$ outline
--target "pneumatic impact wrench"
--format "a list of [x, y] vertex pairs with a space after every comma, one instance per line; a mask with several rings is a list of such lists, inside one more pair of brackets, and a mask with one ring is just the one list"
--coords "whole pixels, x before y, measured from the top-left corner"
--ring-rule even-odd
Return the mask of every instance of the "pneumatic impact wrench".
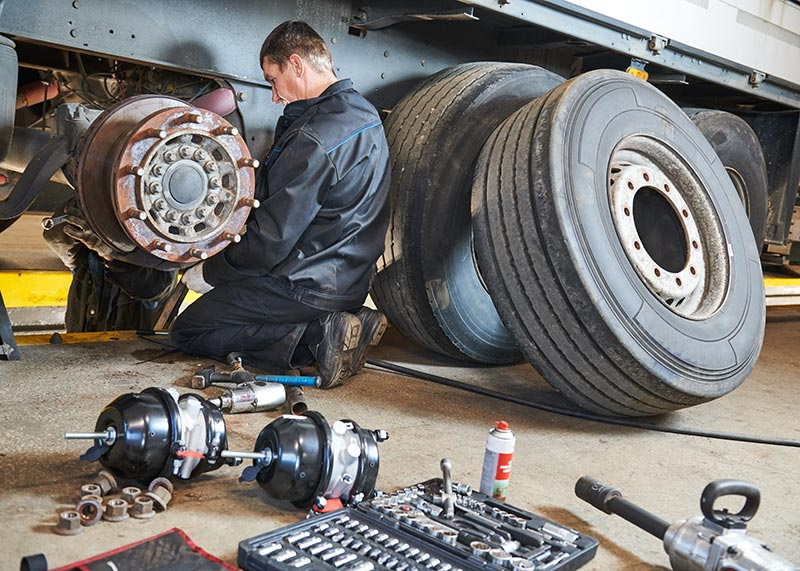
[[[704, 515], [671, 524], [641, 508], [623, 497], [620, 491], [585, 475], [576, 482], [575, 492], [578, 497], [604, 512], [618, 515], [649, 533], [662, 540], [674, 571], [798, 571], [800, 568], [774, 553], [761, 541], [746, 534], [746, 525], [756, 513], [760, 500], [760, 493], [757, 487], [749, 483], [732, 480], [716, 480], [707, 485], [701, 496], [701, 510]], [[746, 501], [738, 513], [714, 509], [714, 504], [721, 496], [742, 496]]]

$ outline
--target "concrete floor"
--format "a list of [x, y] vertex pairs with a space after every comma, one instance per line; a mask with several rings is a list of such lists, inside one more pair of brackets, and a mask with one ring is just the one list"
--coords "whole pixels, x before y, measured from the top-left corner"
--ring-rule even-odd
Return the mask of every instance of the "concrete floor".
[[[369, 370], [336, 390], [308, 392], [310, 405], [331, 420], [350, 417], [366, 428], [385, 428], [392, 437], [382, 444], [378, 487], [387, 491], [437, 476], [440, 457], [449, 456], [454, 462], [454, 480], [478, 485], [486, 433], [495, 419], [507, 419], [518, 438], [508, 501], [600, 539], [598, 555], [584, 570], [646, 570], [670, 568], [659, 541], [619, 518], [599, 512], [572, 495], [575, 479], [587, 473], [618, 487], [629, 498], [670, 522], [699, 514], [699, 495], [706, 483], [717, 478], [737, 478], [758, 484], [762, 492], [761, 507], [749, 529], [784, 557], [800, 562], [800, 479], [800, 449], [688, 437], [593, 423], [564, 417], [393, 374]], [[241, 469], [224, 467], [188, 483], [178, 483], [170, 508], [153, 519], [99, 524], [72, 538], [53, 534], [57, 511], [73, 507], [80, 485], [89, 482], [101, 467], [78, 460], [87, 445], [61, 438], [64, 431], [91, 430], [102, 407], [120, 394], [153, 386], [187, 388], [192, 372], [210, 362], [168, 351], [145, 340], [23, 347], [23, 361], [0, 363], [5, 392], [0, 413], [0, 513], [5, 514], [0, 529], [0, 569], [17, 569], [21, 556], [43, 552], [53, 568], [178, 527], [211, 553], [235, 564], [238, 541], [301, 519], [306, 514], [267, 497], [257, 485], [236, 483]], [[797, 383], [800, 369], [800, 309], [770, 310], [764, 350], [754, 374], [738, 391], [718, 401], [669, 415], [656, 421], [667, 425], [800, 439], [797, 421], [800, 399]], [[528, 365], [496, 368], [464, 367], [411, 346], [391, 330], [372, 356], [549, 403], [566, 405]], [[278, 412], [227, 416], [230, 447], [250, 450], [259, 431]]]

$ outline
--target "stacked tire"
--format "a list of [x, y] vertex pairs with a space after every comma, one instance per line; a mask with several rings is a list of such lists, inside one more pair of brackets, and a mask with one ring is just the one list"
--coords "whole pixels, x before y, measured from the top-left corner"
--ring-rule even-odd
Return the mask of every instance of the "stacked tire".
[[[625, 416], [653, 415], [715, 399], [738, 387], [753, 368], [764, 336], [764, 296], [758, 252], [739, 198], [719, 156], [687, 115], [655, 88], [627, 74], [606, 70], [590, 72], [565, 82], [532, 65], [470, 64], [441, 72], [403, 100], [386, 123], [393, 160], [392, 218], [383, 265], [372, 296], [400, 331], [427, 348], [452, 357], [486, 363], [512, 362], [520, 353], [552, 385], [582, 407], [598, 413]], [[531, 94], [498, 98], [508, 105], [489, 103], [495, 85], [510, 86], [522, 75], [539, 81]], [[464, 218], [464, 202], [469, 201], [471, 213]]]

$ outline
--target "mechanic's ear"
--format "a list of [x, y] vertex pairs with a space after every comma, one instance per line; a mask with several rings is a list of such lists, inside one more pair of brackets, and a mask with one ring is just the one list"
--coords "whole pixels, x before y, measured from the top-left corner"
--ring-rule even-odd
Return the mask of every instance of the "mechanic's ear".
[[296, 54], [292, 54], [289, 58], [289, 64], [297, 77], [302, 77], [305, 67], [305, 63], [301, 57]]

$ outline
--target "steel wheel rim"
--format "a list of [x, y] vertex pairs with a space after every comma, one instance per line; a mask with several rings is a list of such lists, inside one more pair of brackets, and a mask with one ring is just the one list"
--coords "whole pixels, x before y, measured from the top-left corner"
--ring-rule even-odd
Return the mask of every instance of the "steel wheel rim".
[[610, 159], [607, 176], [609, 203], [613, 222], [621, 246], [633, 270], [652, 295], [673, 313], [687, 319], [702, 320], [717, 312], [724, 301], [730, 280], [730, 264], [727, 244], [721, 222], [707, 190], [701, 180], [688, 167], [677, 152], [664, 142], [642, 135], [635, 135], [620, 141]]

